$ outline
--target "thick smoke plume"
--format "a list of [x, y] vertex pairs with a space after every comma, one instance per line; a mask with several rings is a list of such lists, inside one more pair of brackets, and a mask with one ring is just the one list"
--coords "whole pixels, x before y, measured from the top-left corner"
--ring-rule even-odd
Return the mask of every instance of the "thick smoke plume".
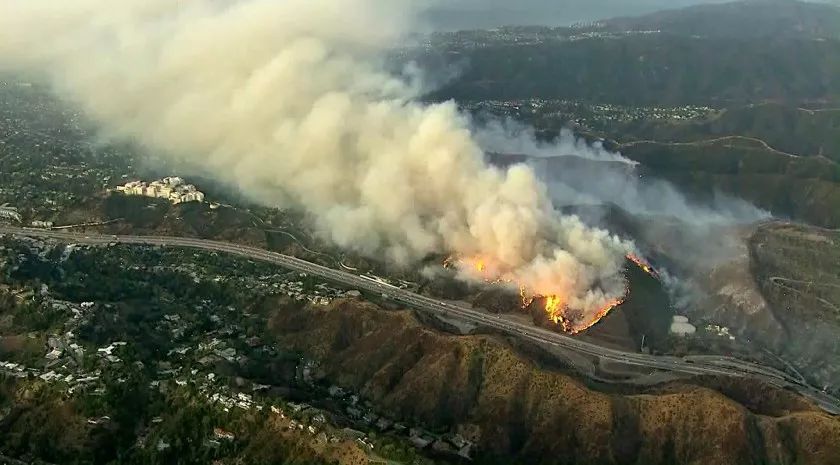
[[452, 104], [425, 106], [414, 102], [417, 87], [384, 72], [380, 58], [408, 26], [414, 13], [406, 0], [198, 0], [177, 2], [170, 0], [0, 0], [0, 69], [38, 73], [50, 80], [60, 95], [78, 105], [111, 136], [135, 140], [183, 165], [233, 184], [264, 204], [297, 207], [308, 212], [321, 233], [338, 245], [407, 265], [436, 252], [484, 260], [493, 277], [523, 284], [533, 292], [562, 296], [571, 308], [590, 313], [624, 293], [623, 257], [631, 246], [602, 230], [589, 228], [574, 216], [556, 216], [546, 189], [528, 166], [515, 166], [503, 171], [488, 166], [464, 119]]

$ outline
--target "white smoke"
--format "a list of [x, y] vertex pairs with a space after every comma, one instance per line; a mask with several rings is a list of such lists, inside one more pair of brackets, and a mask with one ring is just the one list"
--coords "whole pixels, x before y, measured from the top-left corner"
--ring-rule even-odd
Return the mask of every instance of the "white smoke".
[[78, 105], [111, 136], [135, 140], [181, 164], [236, 185], [253, 198], [266, 204], [299, 207], [308, 213], [320, 232], [336, 244], [407, 266], [432, 253], [454, 253], [461, 257], [480, 257], [493, 265], [494, 278], [522, 283], [535, 292], [564, 296], [571, 308], [590, 314], [625, 291], [621, 268], [630, 245], [604, 231], [588, 227], [575, 217], [556, 216], [546, 189], [530, 168], [521, 165], [502, 170], [488, 166], [462, 115], [450, 103], [427, 106], [415, 102], [418, 87], [385, 73], [380, 58], [411, 22], [414, 11], [407, 0], [190, 0], [0, 0], [0, 69], [46, 75], [60, 95]]
[[493, 119], [480, 126], [476, 131], [475, 138], [480, 145], [487, 151], [505, 154], [524, 155], [531, 157], [546, 158], [571, 155], [589, 160], [598, 161], [618, 162], [634, 166], [638, 163], [624, 157], [619, 153], [610, 151], [604, 148], [601, 142], [590, 144], [583, 139], [576, 137], [570, 129], [562, 128], [557, 138], [551, 142], [540, 141], [533, 127], [524, 125], [512, 119], [502, 120]]

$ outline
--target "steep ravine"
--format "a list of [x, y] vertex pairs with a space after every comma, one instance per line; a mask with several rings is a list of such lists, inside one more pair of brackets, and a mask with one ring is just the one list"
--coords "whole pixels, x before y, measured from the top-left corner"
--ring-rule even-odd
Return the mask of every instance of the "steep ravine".
[[599, 392], [566, 374], [538, 366], [499, 338], [488, 336], [452, 336], [421, 326], [410, 312], [385, 311], [370, 303], [345, 299], [326, 309], [301, 308], [286, 302], [272, 302], [270, 325], [279, 342], [322, 361], [322, 376], [331, 382], [356, 390], [384, 410], [403, 419], [419, 421], [432, 427], [454, 428], [476, 439], [486, 458], [515, 459], [521, 463], [687, 465], [840, 464], [840, 419], [826, 415], [795, 395], [746, 381], [698, 380], [697, 384], [677, 383], [627, 394]]

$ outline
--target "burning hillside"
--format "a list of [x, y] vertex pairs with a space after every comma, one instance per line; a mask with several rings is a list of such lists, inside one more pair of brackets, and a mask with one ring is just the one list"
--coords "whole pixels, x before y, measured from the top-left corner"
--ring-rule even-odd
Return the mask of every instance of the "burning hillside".
[[647, 262], [638, 256], [631, 253], [627, 255], [627, 259], [633, 262], [637, 266], [645, 272], [655, 278], [660, 279], [658, 272]]
[[[624, 255], [635, 247], [614, 234], [556, 210], [548, 188], [531, 166], [516, 164], [502, 168], [488, 164], [476, 132], [486, 141], [488, 127], [475, 128], [454, 102], [428, 104], [422, 101], [424, 86], [413, 73], [396, 74], [382, 62], [418, 20], [416, 2], [383, 2], [372, 0], [285, 1], [245, 0], [235, 2], [150, 0], [59, 2], [27, 0], [8, 3], [12, 13], [0, 15], [0, 67], [44, 79], [108, 139], [134, 141], [181, 171], [210, 178], [235, 189], [251, 202], [302, 213], [320, 238], [336, 246], [408, 270], [430, 256], [486, 257], [477, 269], [461, 275], [465, 280], [502, 280], [526, 287], [527, 294], [556, 296], [557, 308], [572, 308], [591, 318], [625, 294]], [[571, 141], [556, 150], [597, 159], [620, 160], [620, 156], [589, 148], [569, 135]], [[499, 142], [520, 137], [497, 125]], [[102, 37], [131, 37], [132, 46]], [[586, 325], [575, 321], [572, 330]]]
[[[537, 304], [543, 309], [549, 320], [559, 327], [563, 332], [571, 334], [578, 334], [586, 331], [595, 325], [626, 300], [629, 293], [629, 288], [625, 286], [625, 292], [620, 297], [603, 299], [595, 311], [589, 314], [571, 305], [569, 296], [538, 289], [533, 289], [523, 284], [506, 277], [497, 264], [484, 257], [463, 258], [449, 257], [444, 263], [444, 268], [455, 269], [473, 276], [477, 276], [486, 283], [502, 285], [517, 288], [520, 296], [520, 304], [522, 309], [528, 309]], [[659, 279], [659, 275], [649, 263], [637, 255], [630, 253], [626, 256], [629, 263], [637, 267], [654, 278]]]

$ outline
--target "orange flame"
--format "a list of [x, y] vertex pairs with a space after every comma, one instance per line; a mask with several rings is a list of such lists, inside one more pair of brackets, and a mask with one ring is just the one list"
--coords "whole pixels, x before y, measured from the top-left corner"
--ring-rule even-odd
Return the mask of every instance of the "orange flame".
[[565, 311], [565, 307], [562, 301], [559, 296], [546, 296], [545, 310], [548, 315], [550, 319], [556, 323], [563, 318], [563, 314]]
[[[565, 306], [561, 298], [557, 296], [537, 296], [545, 299], [544, 309], [551, 321], [561, 327], [563, 331], [572, 334], [579, 334], [589, 329], [598, 323], [605, 317], [615, 308], [624, 303], [625, 297], [613, 299], [607, 302], [602, 308], [597, 311], [593, 317], [585, 321], [575, 321], [575, 317], [570, 314], [568, 307]], [[527, 302], [522, 302], [525, 307], [529, 306], [534, 299], [532, 298]]]
[[527, 289], [524, 285], [519, 287], [520, 296], [523, 308], [527, 308], [532, 304], [535, 299], [535, 296], [527, 294]]
[[[574, 315], [570, 311], [565, 298], [558, 295], [548, 295], [537, 292], [532, 292], [524, 285], [518, 285], [522, 308], [528, 308], [538, 299], [545, 299], [544, 309], [550, 321], [561, 327], [563, 331], [572, 334], [579, 334], [593, 327], [613, 310], [624, 302], [630, 290], [625, 291], [624, 296], [606, 302], [604, 306], [599, 309], [592, 318], [582, 321], [579, 315]], [[475, 271], [488, 283], [495, 284], [510, 282], [500, 278], [492, 278], [488, 270], [488, 260], [482, 257], [464, 259], [453, 256], [445, 260], [444, 267], [449, 268], [459, 267]], [[627, 258], [637, 265], [651, 276], [658, 277], [656, 271], [646, 262], [634, 254], [628, 254]]]
[[615, 308], [623, 303], [625, 299], [621, 298], [622, 299], [615, 299], [609, 302], [597, 312], [595, 316], [588, 322], [575, 326], [570, 332], [573, 334], [581, 333], [589, 329], [598, 323], [605, 317]]
[[655, 269], [647, 262], [641, 258], [634, 254], [630, 253], [625, 257], [631, 261], [637, 265], [637, 266], [648, 274], [655, 278], [659, 279], [659, 276]]

